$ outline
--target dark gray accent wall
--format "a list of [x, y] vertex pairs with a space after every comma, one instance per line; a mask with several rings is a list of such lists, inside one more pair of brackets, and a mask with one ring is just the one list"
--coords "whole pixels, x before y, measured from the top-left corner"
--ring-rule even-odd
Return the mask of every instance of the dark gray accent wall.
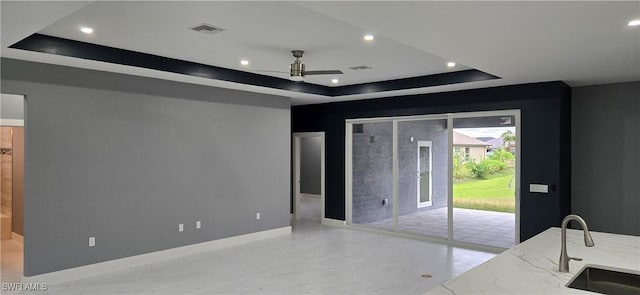
[[[416, 121], [398, 122], [398, 133], [399, 187], [399, 214], [404, 215], [413, 213], [419, 211], [441, 208], [447, 206], [448, 198], [448, 160], [449, 154], [447, 124], [446, 120], [422, 120]], [[417, 208], [417, 159], [418, 151], [417, 147], [418, 141], [432, 141], [432, 206]], [[410, 137], [414, 137], [414, 142], [410, 141]]]
[[[525, 240], [553, 226], [558, 226], [564, 216], [570, 212], [571, 190], [571, 124], [571, 88], [561, 82], [557, 81], [437, 93], [299, 106], [293, 107], [293, 132], [325, 132], [326, 164], [326, 180], [325, 217], [336, 219], [345, 220], [345, 120], [349, 119], [449, 113], [456, 112], [519, 109], [521, 113], [521, 130], [521, 203], [520, 226], [521, 240]], [[552, 185], [549, 194], [530, 193], [526, 189], [530, 183], [544, 183]]]
[[[28, 276], [191, 244], [282, 227], [289, 226], [290, 186], [290, 103], [287, 98], [118, 74], [2, 59], [2, 91], [26, 95], [26, 156], [24, 214], [25, 242], [24, 274]], [[96, 237], [96, 247], [88, 248], [88, 237]], [[195, 230], [196, 220], [202, 220], [202, 230]], [[179, 223], [184, 223], [185, 232], [178, 232]], [[256, 212], [261, 212], [261, 220], [255, 220]]]
[[302, 137], [300, 144], [300, 192], [302, 193], [320, 195], [321, 193], [321, 137]]
[[[356, 224], [364, 224], [393, 217], [393, 176], [392, 172], [393, 134], [393, 122], [372, 122], [362, 124], [363, 128], [362, 133], [354, 133], [352, 139], [352, 222]], [[383, 199], [388, 199], [388, 203], [383, 206]]]
[[572, 212], [584, 217], [590, 229], [594, 230], [621, 234], [640, 235], [640, 82], [613, 84], [573, 88], [572, 105]]

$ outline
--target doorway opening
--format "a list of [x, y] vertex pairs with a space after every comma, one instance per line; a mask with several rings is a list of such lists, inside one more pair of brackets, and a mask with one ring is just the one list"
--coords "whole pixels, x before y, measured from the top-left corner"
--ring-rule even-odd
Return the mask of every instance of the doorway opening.
[[293, 163], [294, 169], [294, 189], [293, 224], [319, 224], [325, 222], [325, 210], [324, 177], [325, 165], [324, 160], [325, 156], [324, 152], [325, 148], [324, 132], [310, 132], [308, 133], [294, 133], [294, 159]]
[[24, 233], [23, 229], [24, 177], [24, 96], [18, 95], [1, 94], [0, 99], [0, 190], [1, 197], [0, 208], [0, 255], [1, 279], [2, 283], [13, 282], [20, 282], [23, 274], [23, 265]]
[[501, 115], [471, 116], [460, 117], [453, 119], [453, 206], [454, 210], [453, 223], [455, 240], [504, 248], [512, 248], [516, 243], [516, 136], [518, 135], [515, 115], [506, 113]]
[[418, 208], [424, 207], [432, 205], [432, 176], [431, 172], [432, 168], [431, 164], [432, 162], [432, 151], [431, 153], [432, 141], [418, 141], [418, 151], [417, 156], [418, 160], [417, 183], [417, 192]]
[[[519, 189], [519, 110], [462, 113], [384, 118], [354, 119], [346, 121], [346, 200], [347, 224], [403, 233], [424, 237], [465, 243], [492, 248], [510, 248], [518, 242], [519, 230], [519, 200], [517, 196]], [[482, 187], [471, 187], [467, 195], [460, 193], [457, 178], [460, 161], [478, 164], [470, 168], [479, 173], [484, 166], [494, 163], [496, 158], [503, 160], [501, 170], [493, 171], [482, 177], [495, 178], [502, 176], [508, 180], [507, 186], [500, 192], [508, 194], [487, 197], [486, 204], [502, 197], [511, 206], [508, 213], [462, 206], [465, 201], [477, 205]], [[470, 128], [508, 128], [511, 132], [505, 144], [510, 144], [511, 152], [494, 148], [479, 139], [462, 134]], [[485, 226], [493, 230], [490, 235]]]

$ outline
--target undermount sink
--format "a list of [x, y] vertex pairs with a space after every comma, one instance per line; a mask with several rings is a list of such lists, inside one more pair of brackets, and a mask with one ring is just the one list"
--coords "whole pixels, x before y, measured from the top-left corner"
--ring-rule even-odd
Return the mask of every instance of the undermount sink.
[[570, 281], [567, 287], [577, 289], [605, 294], [640, 294], [640, 274], [620, 271], [587, 265]]

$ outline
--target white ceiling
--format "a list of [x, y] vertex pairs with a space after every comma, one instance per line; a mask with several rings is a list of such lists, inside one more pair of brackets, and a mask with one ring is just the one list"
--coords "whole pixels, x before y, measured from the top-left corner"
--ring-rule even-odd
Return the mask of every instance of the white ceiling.
[[[294, 104], [303, 104], [455, 90], [512, 84], [559, 80], [575, 86], [640, 80], [640, 27], [630, 27], [626, 24], [633, 19], [640, 19], [640, 1], [614, 2], [507, 2], [355, 1], [287, 2], [283, 1], [235, 2], [204, 1], [194, 2], [165, 1], [119, 2], [110, 1], [82, 2], [2, 2], [2, 56], [6, 57], [116, 72], [222, 87], [289, 96]], [[245, 58], [250, 61], [250, 68], [286, 71], [293, 60], [290, 49], [301, 49], [307, 51], [302, 59], [308, 70], [339, 69], [346, 73], [335, 77], [341, 80], [337, 86], [425, 75], [473, 68], [504, 78], [495, 80], [377, 93], [329, 97], [207, 79], [107, 63], [7, 48], [12, 44], [35, 32], [71, 39], [239, 70], [253, 71], [240, 65], [239, 60]], [[207, 23], [226, 28], [224, 32], [213, 35], [200, 34], [187, 28], [202, 23]], [[307, 76], [306, 82], [330, 86], [331, 76]], [[78, 29], [82, 25], [94, 27], [93, 35], [82, 34]], [[372, 66], [372, 70], [354, 71], [347, 68], [360, 65]], [[372, 43], [361, 39], [365, 33], [372, 33], [377, 37]], [[450, 59], [459, 64], [453, 69], [445, 67]], [[261, 73], [286, 78], [288, 74]]]

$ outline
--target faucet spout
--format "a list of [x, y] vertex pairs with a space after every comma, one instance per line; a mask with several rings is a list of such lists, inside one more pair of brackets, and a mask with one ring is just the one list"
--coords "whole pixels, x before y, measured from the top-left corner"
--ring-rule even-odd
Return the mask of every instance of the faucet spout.
[[582, 228], [584, 233], [584, 241], [586, 247], [592, 247], [595, 245], [588, 229], [588, 227], [584, 219], [577, 215], [572, 214], [565, 217], [561, 224], [561, 253], [559, 261], [559, 272], [569, 272], [569, 260], [572, 259], [580, 260], [582, 259], [573, 258], [568, 256], [566, 246], [566, 228], [568, 224], [572, 219], [578, 222]]

